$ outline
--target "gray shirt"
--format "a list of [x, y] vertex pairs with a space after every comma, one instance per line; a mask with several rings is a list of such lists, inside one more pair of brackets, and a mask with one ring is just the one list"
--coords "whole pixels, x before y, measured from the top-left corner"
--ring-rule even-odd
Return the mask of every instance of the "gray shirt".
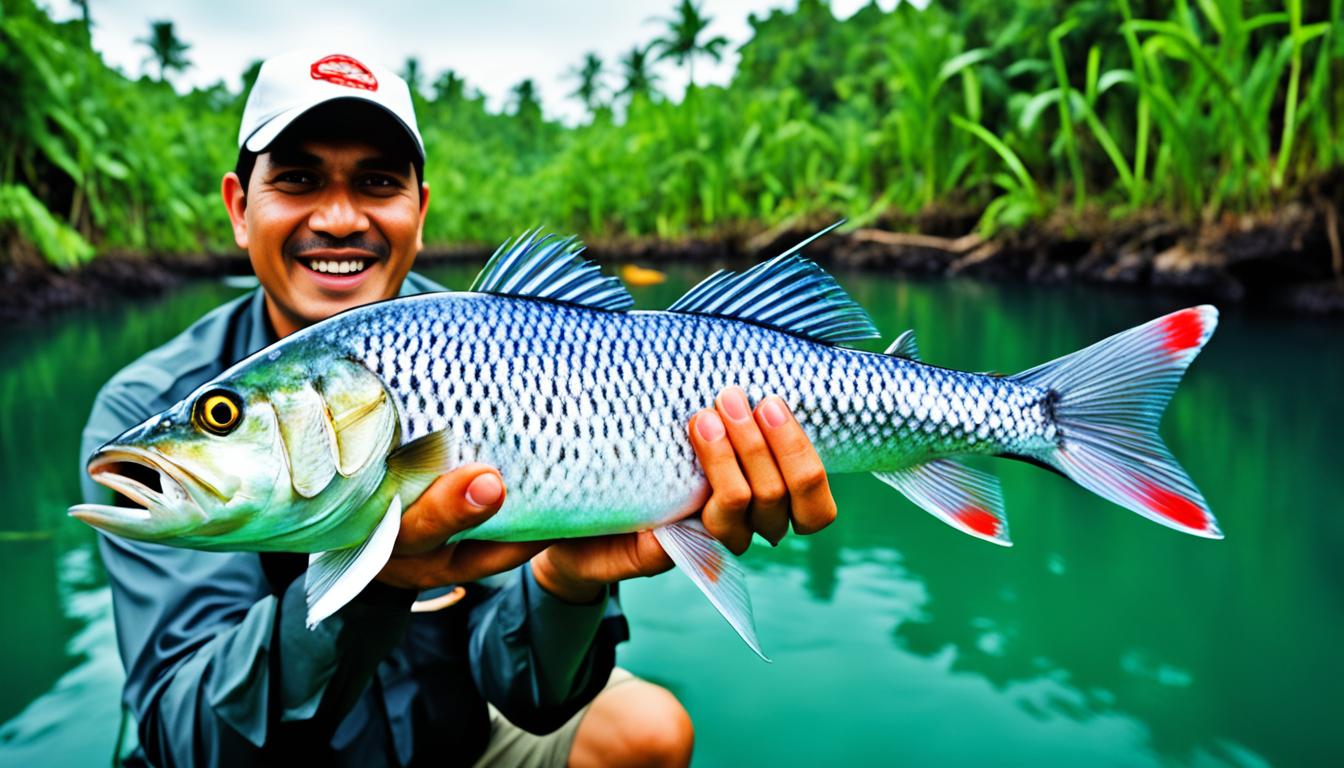
[[[131, 541], [100, 533], [100, 549], [111, 584], [119, 650], [127, 675], [122, 701], [136, 720], [141, 749], [134, 757], [162, 765], [252, 765], [295, 759], [333, 765], [469, 764], [483, 751], [490, 729], [486, 700], [521, 728], [542, 733], [558, 728], [598, 693], [614, 665], [614, 647], [628, 632], [614, 592], [590, 606], [562, 603], [539, 587], [526, 565], [487, 584], [467, 585], [467, 596], [455, 606], [436, 613], [409, 613], [415, 593], [375, 583], [315, 630], [306, 629], [302, 555], [202, 552]], [[98, 394], [81, 443], [84, 458], [126, 429], [170, 406], [238, 360], [274, 341], [260, 289], [211, 311], [177, 337], [145, 355], [112, 378]], [[403, 284], [402, 296], [443, 288], [414, 273]], [[80, 468], [85, 501], [105, 503], [110, 492], [93, 483]]]

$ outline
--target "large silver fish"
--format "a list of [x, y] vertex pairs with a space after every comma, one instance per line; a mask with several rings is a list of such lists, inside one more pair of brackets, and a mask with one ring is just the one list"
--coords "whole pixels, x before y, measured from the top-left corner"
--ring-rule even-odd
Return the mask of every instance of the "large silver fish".
[[926, 510], [968, 534], [1005, 545], [1010, 543], [998, 481], [952, 459], [961, 454], [988, 454], [1025, 459], [1057, 470], [1105, 498], [1172, 528], [1210, 538], [1222, 536], [1202, 496], [1156, 435], [1160, 417], [1182, 374], [1213, 332], [1218, 312], [1208, 305], [1175, 312], [1028, 371], [1006, 378], [923, 365], [908, 331], [882, 355], [837, 345], [878, 335], [869, 318], [821, 268], [791, 251], [739, 274], [721, 270], [664, 311], [628, 311], [633, 302], [622, 285], [580, 257], [581, 245], [533, 233], [501, 246], [469, 291], [423, 295], [356, 308], [296, 333], [235, 365], [184, 400], [100, 448], [87, 464], [93, 478], [141, 506], [78, 505], [70, 514], [110, 533], [164, 544], [210, 550], [313, 552], [307, 578], [310, 624], [325, 618], [361, 591], [389, 558], [403, 509], [442, 472], [467, 461], [482, 461], [499, 467], [510, 494], [499, 514], [456, 537], [504, 541], [553, 539], [653, 529], [660, 543], [756, 652], [760, 654], [741, 566], [693, 517], [710, 492], [687, 437], [687, 420], [727, 385], [743, 386], [752, 400], [778, 393], [792, 409], [831, 473], [871, 472]]

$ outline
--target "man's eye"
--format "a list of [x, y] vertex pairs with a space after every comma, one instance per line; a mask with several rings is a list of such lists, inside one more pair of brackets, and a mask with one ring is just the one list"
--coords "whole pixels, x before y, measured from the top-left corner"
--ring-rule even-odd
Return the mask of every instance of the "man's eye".
[[275, 177], [274, 183], [290, 185], [311, 185], [317, 182], [315, 175], [310, 172], [304, 171], [293, 170], [283, 172]]
[[401, 182], [397, 179], [390, 176], [379, 174], [375, 174], [364, 177], [361, 181], [363, 186], [378, 188], [397, 188], [401, 186]]

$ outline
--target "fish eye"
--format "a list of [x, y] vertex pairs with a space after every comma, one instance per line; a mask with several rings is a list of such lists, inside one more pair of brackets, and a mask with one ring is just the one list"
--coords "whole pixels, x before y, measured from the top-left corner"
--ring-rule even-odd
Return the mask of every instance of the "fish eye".
[[234, 392], [222, 389], [209, 391], [197, 400], [195, 411], [195, 422], [204, 430], [213, 434], [223, 436], [232, 431], [241, 422], [242, 404], [240, 397]]

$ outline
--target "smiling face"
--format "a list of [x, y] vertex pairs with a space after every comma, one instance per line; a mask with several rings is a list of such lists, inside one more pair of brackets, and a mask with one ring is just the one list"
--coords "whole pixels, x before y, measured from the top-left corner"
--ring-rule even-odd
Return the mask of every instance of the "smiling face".
[[428, 195], [406, 155], [376, 143], [341, 138], [280, 142], [258, 157], [245, 192], [236, 174], [225, 175], [222, 192], [233, 223], [236, 243], [247, 250], [254, 269], [265, 292], [268, 317], [280, 338], [347, 309], [395, 297], [419, 250]]

